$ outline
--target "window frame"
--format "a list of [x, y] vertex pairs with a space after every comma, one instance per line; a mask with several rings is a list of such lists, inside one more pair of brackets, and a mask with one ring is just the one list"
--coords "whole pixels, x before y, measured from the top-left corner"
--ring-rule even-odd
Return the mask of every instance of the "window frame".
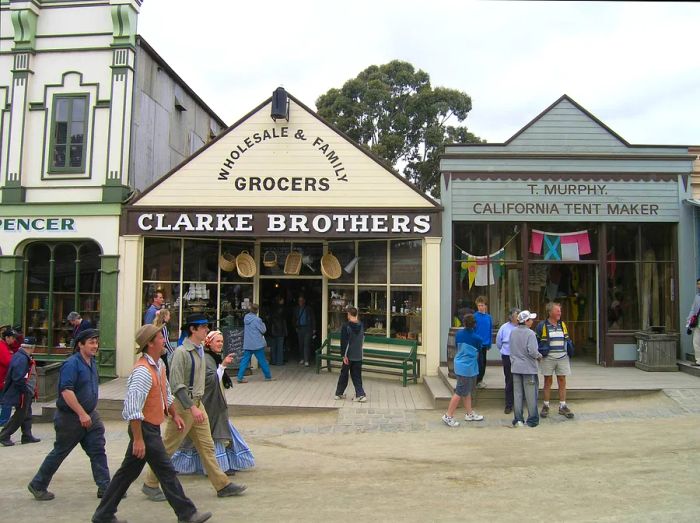
[[[51, 175], [72, 174], [84, 174], [86, 171], [86, 160], [88, 149], [88, 139], [89, 119], [90, 97], [90, 93], [57, 93], [53, 95], [52, 101], [49, 144], [47, 174]], [[70, 143], [70, 129], [72, 126], [72, 116], [73, 100], [80, 99], [84, 100], [85, 106], [85, 117], [83, 121], [83, 140], [81, 144], [82, 148], [81, 165], [78, 167], [70, 167], [70, 147], [77, 144]], [[65, 145], [66, 151], [66, 167], [57, 167], [54, 163], [54, 155], [56, 144], [56, 124], [57, 110], [58, 102], [62, 99], [70, 100], [67, 124], [67, 141]]]

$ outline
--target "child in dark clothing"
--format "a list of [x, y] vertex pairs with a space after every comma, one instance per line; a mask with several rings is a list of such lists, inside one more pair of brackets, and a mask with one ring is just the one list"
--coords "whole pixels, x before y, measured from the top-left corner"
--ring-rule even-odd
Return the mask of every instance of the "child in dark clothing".
[[343, 363], [337, 385], [336, 390], [335, 399], [340, 400], [345, 399], [345, 390], [348, 384], [348, 374], [351, 378], [356, 392], [353, 401], [366, 402], [367, 398], [362, 385], [362, 376], [361, 378], [364, 335], [364, 330], [363, 325], [359, 322], [358, 311], [354, 306], [347, 309], [347, 323], [341, 328], [341, 353], [343, 356]]

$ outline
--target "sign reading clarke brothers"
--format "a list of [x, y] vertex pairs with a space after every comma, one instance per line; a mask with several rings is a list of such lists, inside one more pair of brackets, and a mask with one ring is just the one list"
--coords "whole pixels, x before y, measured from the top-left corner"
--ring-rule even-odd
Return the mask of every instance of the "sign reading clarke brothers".
[[[272, 190], [299, 192], [304, 191], [315, 191], [324, 192], [330, 189], [331, 180], [342, 182], [348, 182], [348, 175], [339, 156], [323, 138], [317, 136], [313, 138], [307, 137], [303, 129], [293, 129], [290, 136], [289, 126], [274, 127], [253, 133], [249, 136], [244, 137], [241, 142], [231, 149], [227, 157], [222, 161], [217, 180], [222, 181], [232, 181], [237, 191], [274, 191]], [[238, 162], [244, 159], [247, 152], [260, 144], [282, 138], [291, 137], [300, 142], [306, 142], [328, 161], [329, 170], [333, 175], [319, 178], [304, 176], [283, 176], [277, 177], [235, 176], [235, 168]]]

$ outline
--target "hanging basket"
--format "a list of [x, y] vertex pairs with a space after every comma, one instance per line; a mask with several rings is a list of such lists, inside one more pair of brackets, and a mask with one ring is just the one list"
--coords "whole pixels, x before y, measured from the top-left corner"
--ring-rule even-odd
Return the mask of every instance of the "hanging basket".
[[240, 276], [244, 278], [250, 278], [256, 275], [256, 267], [255, 262], [253, 258], [248, 252], [249, 251], [243, 250], [236, 258], [236, 265], [237, 271]]
[[291, 275], [299, 275], [301, 268], [302, 258], [302, 254], [297, 251], [291, 251], [287, 256], [285, 261], [284, 270], [284, 274]]
[[223, 253], [219, 258], [219, 266], [222, 271], [229, 272], [233, 271], [236, 267], [236, 258], [233, 254], [227, 253]]
[[274, 251], [266, 251], [263, 256], [263, 265], [268, 268], [274, 268], [278, 266], [277, 256]]
[[321, 273], [329, 279], [338, 279], [342, 274], [342, 269], [339, 261], [332, 253], [328, 252], [328, 253], [321, 257]]

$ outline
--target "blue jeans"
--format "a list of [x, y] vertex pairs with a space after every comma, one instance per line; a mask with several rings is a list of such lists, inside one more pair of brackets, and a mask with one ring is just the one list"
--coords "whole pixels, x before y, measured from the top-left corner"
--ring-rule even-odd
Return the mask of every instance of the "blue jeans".
[[252, 356], [254, 355], [259, 364], [264, 375], [267, 379], [271, 378], [271, 374], [269, 366], [265, 358], [264, 351], [265, 353], [264, 347], [256, 350], [244, 350], [244, 354], [241, 361], [237, 377], [238, 381], [242, 381], [246, 371], [249, 367]]
[[284, 361], [284, 346], [285, 336], [270, 336], [269, 341], [271, 349], [271, 365], [283, 365]]
[[82, 427], [76, 414], [57, 410], [54, 419], [54, 424], [56, 435], [54, 447], [44, 460], [37, 473], [31, 481], [32, 487], [42, 492], [47, 489], [53, 476], [70, 452], [79, 444], [90, 459], [93, 478], [98, 488], [106, 488], [109, 484], [110, 478], [105, 451], [105, 429], [98, 412], [96, 410], [91, 413], [92, 423], [88, 430]]
[[[538, 391], [538, 374], [521, 374], [513, 373], [514, 405], [513, 404], [514, 414], [514, 419], [513, 424], [525, 421], [528, 426], [533, 427], [539, 425], [539, 417], [537, 401]], [[527, 405], [528, 415], [526, 422], [523, 418], [523, 399]]]

